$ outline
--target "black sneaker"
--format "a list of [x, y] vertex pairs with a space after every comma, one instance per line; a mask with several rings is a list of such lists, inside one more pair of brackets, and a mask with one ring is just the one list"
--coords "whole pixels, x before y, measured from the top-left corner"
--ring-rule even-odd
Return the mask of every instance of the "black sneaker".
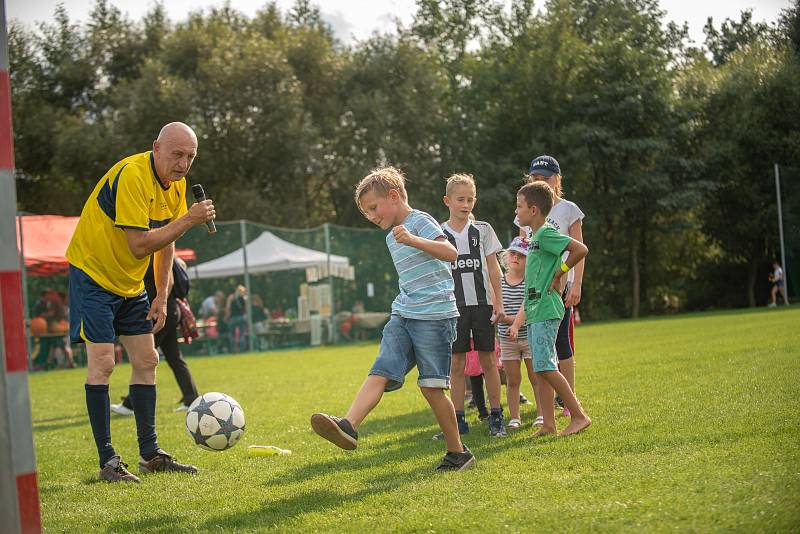
[[506, 437], [507, 435], [502, 414], [497, 415], [491, 414], [488, 419], [489, 435], [492, 437]]
[[447, 452], [436, 469], [438, 471], [462, 471], [470, 468], [475, 465], [476, 461], [470, 450], [465, 445], [462, 453], [453, 452]]
[[314, 431], [319, 435], [342, 449], [353, 450], [357, 449], [358, 434], [347, 419], [341, 418], [320, 413], [314, 413], [311, 418], [311, 424]]
[[108, 482], [127, 482], [140, 483], [140, 479], [127, 470], [128, 465], [122, 462], [120, 455], [115, 455], [105, 463], [99, 474], [99, 478]]
[[554, 407], [563, 409], [564, 408], [564, 404], [562, 398], [561, 400], [560, 396], [556, 395], [555, 398], [554, 403]]
[[[469, 434], [469, 425], [465, 419], [458, 419], [457, 417], [457, 421], [460, 435]], [[433, 436], [432, 440], [444, 440], [444, 432], [439, 432]]]
[[528, 405], [532, 403], [522, 394], [520, 394], [520, 401], [519, 399], [520, 405]]
[[199, 471], [195, 466], [186, 464], [179, 463], [163, 450], [159, 449], [156, 455], [151, 460], [147, 461], [140, 457], [139, 462], [139, 473], [144, 474], [158, 472], [181, 472], [191, 474], [195, 474]]

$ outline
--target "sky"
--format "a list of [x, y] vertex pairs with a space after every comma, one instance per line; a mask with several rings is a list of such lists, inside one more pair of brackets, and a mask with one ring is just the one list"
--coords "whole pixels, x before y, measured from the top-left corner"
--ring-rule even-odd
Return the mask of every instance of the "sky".
[[[347, 43], [368, 38], [374, 31], [385, 32], [390, 31], [395, 27], [394, 20], [398, 19], [407, 24], [411, 21], [415, 8], [415, 0], [318, 0], [313, 2], [320, 7], [323, 17], [341, 41]], [[690, 36], [698, 45], [704, 40], [702, 29], [708, 16], [712, 16], [717, 24], [726, 18], [738, 19], [740, 12], [746, 9], [753, 9], [754, 20], [773, 22], [777, 20], [780, 11], [790, 5], [790, 0], [660, 0], [660, 7], [667, 12], [667, 19], [680, 23], [689, 22]], [[6, 0], [7, 18], [17, 20], [29, 25], [42, 21], [50, 20], [56, 4], [63, 3], [71, 19], [79, 21], [86, 20], [95, 0]], [[176, 21], [182, 20], [188, 12], [203, 8], [223, 5], [225, 0], [162, 0], [171, 20]], [[138, 19], [153, 6], [152, 0], [109, 0], [110, 4], [114, 5], [134, 19]], [[266, 4], [269, 0], [236, 0], [229, 2], [238, 10], [250, 16]], [[293, 0], [276, 0], [279, 7], [285, 11], [291, 7]], [[541, 7], [545, 1], [537, 0], [536, 5]]]

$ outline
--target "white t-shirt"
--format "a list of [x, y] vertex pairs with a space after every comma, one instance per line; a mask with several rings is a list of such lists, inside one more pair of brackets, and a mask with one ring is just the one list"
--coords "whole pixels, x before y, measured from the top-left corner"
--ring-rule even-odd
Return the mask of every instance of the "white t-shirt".
[[458, 306], [492, 305], [493, 299], [493, 291], [490, 283], [486, 257], [502, 250], [502, 246], [493, 229], [488, 223], [481, 221], [469, 221], [459, 233], [446, 223], [441, 224], [448, 240], [457, 250], [459, 255], [457, 260], [451, 263], [451, 271], [455, 284], [455, 298]]
[[[576, 221], [585, 219], [585, 215], [579, 207], [571, 201], [562, 199], [552, 207], [546, 218], [546, 222], [550, 224], [558, 230], [562, 235], [569, 235], [569, 229]], [[519, 221], [518, 217], [515, 217], [514, 222], [517, 226], [524, 229], [528, 237], [532, 236], [530, 227], [521, 227]], [[568, 284], [574, 282], [574, 271], [570, 270], [567, 277]], [[563, 257], [565, 260], [569, 252], [565, 252]]]
[[776, 267], [773, 272], [773, 279], [776, 283], [777, 282], [783, 279], [783, 271], [781, 267]]

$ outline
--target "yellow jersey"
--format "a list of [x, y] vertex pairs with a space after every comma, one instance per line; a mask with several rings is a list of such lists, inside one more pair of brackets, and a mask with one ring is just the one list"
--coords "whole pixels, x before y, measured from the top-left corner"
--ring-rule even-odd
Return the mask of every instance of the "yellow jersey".
[[164, 226], [187, 212], [185, 177], [164, 187], [158, 177], [152, 152], [148, 151], [125, 158], [116, 164], [101, 178], [84, 206], [77, 226], [66, 253], [69, 263], [83, 271], [105, 290], [122, 297], [135, 297], [144, 290], [143, 280], [149, 263], [149, 257], [137, 260], [130, 249], [125, 233], [125, 229], [147, 230]]

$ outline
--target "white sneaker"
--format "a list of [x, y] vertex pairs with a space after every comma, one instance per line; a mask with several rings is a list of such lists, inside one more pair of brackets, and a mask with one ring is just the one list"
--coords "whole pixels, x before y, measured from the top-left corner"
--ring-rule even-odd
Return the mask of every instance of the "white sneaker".
[[134, 411], [126, 407], [121, 403], [119, 404], [111, 404], [109, 409], [115, 413], [122, 416], [130, 416], [134, 415]]
[[185, 412], [188, 411], [189, 406], [182, 404], [173, 411], [177, 413], [181, 412]]

